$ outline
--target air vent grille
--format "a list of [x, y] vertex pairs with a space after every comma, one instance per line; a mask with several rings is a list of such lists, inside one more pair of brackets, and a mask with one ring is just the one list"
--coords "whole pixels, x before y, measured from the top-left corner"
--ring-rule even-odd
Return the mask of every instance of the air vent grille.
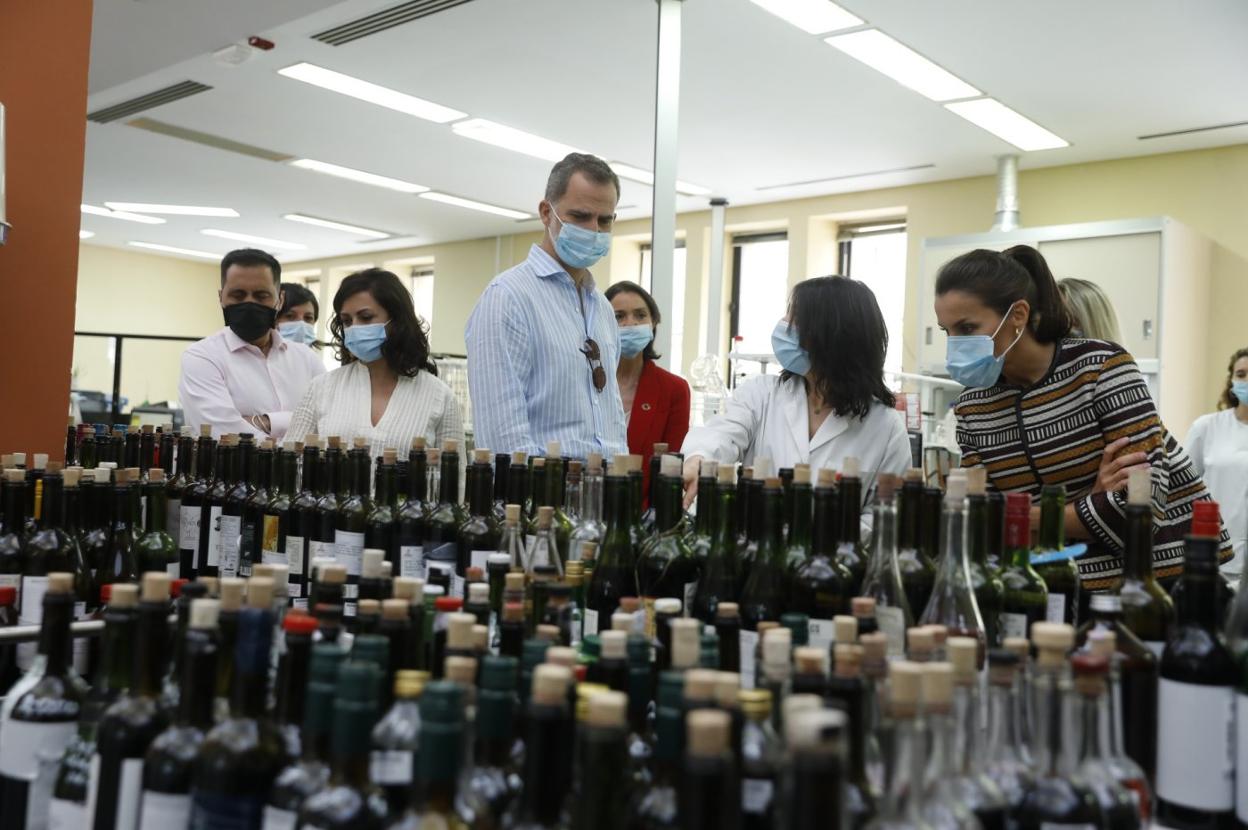
[[411, 2], [403, 3], [313, 35], [313, 39], [335, 46], [339, 46], [464, 4], [472, 0], [411, 0]]
[[291, 155], [235, 141], [213, 134], [190, 129], [148, 118], [138, 118], [125, 122], [128, 126], [226, 151], [275, 162], [285, 162], [293, 159]]
[[851, 179], [915, 171], [933, 168], [935, 164], [924, 164], [885, 170], [856, 173], [811, 180], [767, 185], [754, 188], [758, 191], [804, 186]]
[[106, 123], [125, 118], [143, 111], [210, 90], [213, 87], [197, 82], [188, 80], [95, 111], [88, 114], [88, 120], [98, 123]]
[[1248, 126], [1248, 121], [1237, 122], [1206, 126], [1183, 129], [1153, 134], [1138, 136], [1136, 140], [1147, 140], [1177, 136], [1230, 128]]

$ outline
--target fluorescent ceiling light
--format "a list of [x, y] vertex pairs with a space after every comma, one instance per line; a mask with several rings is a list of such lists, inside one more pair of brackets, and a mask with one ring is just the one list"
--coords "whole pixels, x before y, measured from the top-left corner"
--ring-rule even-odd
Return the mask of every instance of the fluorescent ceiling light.
[[391, 234], [348, 224], [300, 214], [286, 214], [282, 217], [287, 220], [362, 236], [378, 239], [389, 238]]
[[[652, 172], [634, 166], [617, 162], [609, 162], [610, 166], [618, 176], [653, 187], [654, 177]], [[706, 196], [712, 192], [706, 188], [677, 180], [676, 189], [678, 193], [691, 196]]]
[[864, 21], [829, 0], [752, 0], [755, 4], [811, 34], [821, 34], [861, 25]]
[[432, 102], [309, 63], [303, 62], [278, 70], [278, 74], [374, 104], [437, 123], [445, 123], [465, 118], [467, 114]]
[[158, 217], [142, 215], [83, 204], [79, 206], [82, 213], [110, 218], [149, 224], [164, 224], [166, 220]]
[[90, 231], [84, 230], [79, 230], [79, 239], [85, 239], [93, 237], [95, 233]]
[[548, 161], [559, 161], [571, 153], [580, 152], [576, 148], [507, 126], [479, 118], [472, 118], [452, 125], [452, 130], [462, 136]]
[[132, 246], [141, 248], [214, 260], [221, 260], [221, 255], [213, 253], [153, 243], [134, 241], [127, 243]]
[[231, 218], [236, 218], [240, 215], [234, 210], [229, 208], [141, 203], [118, 202], [108, 201], [105, 205], [116, 211], [123, 211], [140, 214], [186, 215]]
[[290, 250], [299, 250], [306, 249], [306, 245], [252, 235], [216, 229], [202, 229], [201, 233], [208, 236], [225, 239], [262, 245], [270, 248]]
[[1070, 146], [1068, 142], [991, 97], [983, 99], [945, 104], [949, 110], [1024, 151], [1033, 151], [1060, 148]]
[[421, 193], [430, 189], [426, 187], [405, 181], [311, 159], [297, 159], [291, 162], [292, 166], [315, 171], [367, 184], [407, 193]]
[[903, 229], [907, 226], [905, 222], [894, 222], [882, 224], [857, 226], [852, 228], [853, 233], [872, 233], [895, 230]]
[[420, 197], [434, 201], [519, 220], [531, 218], [531, 215], [522, 212], [436, 192], [420, 193]]
[[907, 87], [937, 102], [977, 97], [982, 93], [941, 67], [879, 30], [872, 29], [828, 37], [825, 42]]

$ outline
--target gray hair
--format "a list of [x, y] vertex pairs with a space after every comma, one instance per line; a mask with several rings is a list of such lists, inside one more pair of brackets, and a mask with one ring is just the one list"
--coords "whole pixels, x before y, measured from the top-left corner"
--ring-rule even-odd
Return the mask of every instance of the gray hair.
[[619, 178], [606, 162], [591, 154], [570, 153], [553, 167], [549, 176], [545, 193], [545, 199], [552, 204], [566, 194], [571, 178], [575, 173], [580, 172], [593, 182], [601, 185], [610, 184], [614, 186], [618, 198], [621, 192]]

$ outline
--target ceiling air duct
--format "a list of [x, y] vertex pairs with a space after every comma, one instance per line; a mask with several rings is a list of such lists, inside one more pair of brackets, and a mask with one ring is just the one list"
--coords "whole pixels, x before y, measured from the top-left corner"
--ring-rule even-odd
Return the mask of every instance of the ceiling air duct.
[[1011, 154], [998, 156], [997, 163], [996, 187], [997, 191], [995, 216], [992, 231], [1011, 231], [1020, 227], [1020, 216], [1018, 192], [1018, 155]]

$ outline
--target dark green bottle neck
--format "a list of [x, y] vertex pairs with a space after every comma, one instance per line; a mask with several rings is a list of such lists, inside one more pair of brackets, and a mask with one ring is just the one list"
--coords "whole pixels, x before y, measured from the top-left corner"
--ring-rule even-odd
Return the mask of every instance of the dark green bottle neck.
[[[265, 609], [245, 608], [238, 611], [237, 632], [233, 653], [234, 673], [230, 705], [231, 717], [257, 720], [266, 717], [268, 672], [273, 625], [271, 612]], [[229, 655], [223, 655], [223, 659], [229, 659]]]
[[319, 450], [316, 446], [305, 446], [302, 458], [302, 477], [300, 491], [311, 494], [321, 494], [320, 485], [320, 468], [321, 464]]
[[280, 724], [300, 725], [304, 722], [306, 695], [311, 659], [312, 640], [309, 635], [286, 633], [286, 652], [282, 664], [282, 676], [279, 685], [275, 713], [276, 720]]
[[147, 499], [145, 532], [164, 531], [166, 527], [167, 507], [167, 491], [164, 482], [150, 482], [145, 486]]
[[526, 466], [514, 464], [509, 469], [507, 480], [507, 503], [524, 506], [528, 498], [529, 471]]
[[63, 525], [63, 480], [59, 474], [45, 474], [43, 481], [42, 504], [40, 522], [40, 529], [61, 529]]
[[368, 494], [371, 468], [371, 461], [367, 451], [352, 449], [349, 454], [348, 461], [351, 467], [351, 474], [349, 478], [350, 495], [354, 497], [367, 498]]
[[154, 698], [160, 694], [164, 674], [167, 663], [167, 605], [162, 602], [143, 602], [139, 604], [137, 637], [134, 648], [133, 695]]
[[417, 503], [427, 502], [427, 486], [428, 482], [427, 459], [426, 452], [422, 451], [412, 451], [409, 455], [408, 488], [408, 500]]
[[1123, 575], [1127, 580], [1150, 581], [1154, 579], [1152, 556], [1152, 532], [1153, 528], [1151, 507], [1145, 505], [1128, 505], [1125, 512]]
[[642, 515], [644, 479], [640, 472], [630, 472], [628, 477], [629, 485], [629, 491], [628, 516], [630, 524], [640, 527]]
[[268, 491], [272, 486], [273, 452], [270, 450], [262, 449], [257, 452], [257, 468], [254, 477], [258, 489]]
[[1046, 492], [1042, 494], [1039, 536], [1039, 549], [1046, 551], [1059, 550], [1064, 548], [1064, 495], [1060, 492]]
[[699, 479], [695, 532], [699, 537], [710, 538], [715, 534], [718, 526], [717, 515], [719, 508], [719, 495], [714, 479], [704, 479]]
[[179, 679], [181, 683], [178, 718], [180, 725], [195, 727], [205, 731], [212, 727], [214, 720], [214, 697], [218, 650], [211, 633], [206, 631], [191, 630], [184, 645], [185, 657], [183, 676]]
[[772, 564], [781, 567], [785, 565], [785, 549], [783, 537], [783, 495], [780, 489], [765, 489], [762, 498], [762, 532], [759, 542], [757, 564], [767, 560]]
[[194, 439], [189, 436], [180, 439], [177, 443], [176, 469], [175, 474], [185, 479], [191, 479], [194, 475]]
[[620, 566], [626, 564], [620, 557], [622, 547], [631, 545], [629, 534], [629, 506], [631, 502], [628, 481], [621, 477], [609, 476], [606, 481], [606, 524], [604, 539], [596, 569], [612, 566]]
[[808, 484], [794, 483], [792, 490], [793, 511], [791, 517], [789, 540], [790, 547], [801, 548], [809, 552], [811, 547], [812, 521], [812, 506], [813, 494], [811, 488]]
[[26, 483], [6, 483], [3, 492], [5, 525], [6, 531], [20, 534], [25, 521], [26, 495]]
[[75, 534], [83, 527], [81, 490], [79, 486], [64, 487], [62, 499], [63, 505], [62, 525], [67, 533]]
[[680, 477], [660, 475], [657, 480], [658, 484], [655, 501], [655, 509], [656, 527], [661, 532], [670, 531], [678, 525], [683, 515], [681, 481]]
[[546, 488], [546, 494], [542, 504], [560, 509], [564, 502], [564, 472], [562, 459], [548, 458], [546, 462], [545, 482]]
[[752, 479], [747, 486], [746, 523], [746, 538], [748, 542], [758, 543], [763, 533], [763, 481], [756, 479]]
[[196, 457], [196, 468], [197, 478], [206, 482], [212, 482], [216, 469], [217, 444], [212, 438], [201, 438], [199, 442]]
[[381, 464], [378, 469], [374, 499], [376, 506], [381, 507], [393, 507], [397, 480], [397, 467], [393, 464]]
[[493, 491], [492, 470], [489, 464], [473, 464], [474, 479], [470, 497], [470, 510], [473, 517], [480, 518], [486, 518], [492, 515], [493, 505]]
[[123, 529], [131, 524], [131, 508], [130, 485], [116, 486], [113, 492], [113, 507], [112, 522], [115, 530]]
[[1211, 633], [1216, 633], [1218, 626], [1218, 606], [1216, 594], [1217, 572], [1216, 563], [1218, 540], [1188, 536], [1187, 541], [1187, 551], [1182, 577], [1183, 589], [1179, 594], [1177, 618], [1179, 624], [1196, 627]]
[[111, 607], [106, 609], [104, 616], [105, 627], [103, 636], [102, 659], [99, 665], [94, 686], [96, 690], [109, 697], [129, 688], [133, 659], [133, 650], [136, 638], [137, 616], [135, 609], [120, 609]]
[[735, 548], [736, 540], [737, 508], [737, 493], [734, 485], [719, 485], [716, 495], [718, 499], [717, 520], [717, 526], [714, 533], [714, 541], [711, 548], [710, 555], [715, 556], [723, 556]]
[[458, 493], [459, 489], [459, 456], [457, 452], [443, 452], [440, 464], [440, 503], [446, 505], [457, 505], [459, 501]]
[[841, 541], [859, 547], [861, 539], [861, 525], [860, 512], [862, 508], [861, 481], [855, 477], [841, 479], [840, 486], [840, 495], [842, 522], [841, 527]]
[[343, 458], [339, 449], [327, 449], [319, 468], [319, 492], [324, 496], [341, 494], [343, 484], [342, 467]]
[[968, 546], [968, 558], [970, 562], [980, 565], [987, 565], [987, 537], [988, 533], [987, 516], [987, 497], [980, 495], [972, 495], [967, 497], [966, 526], [966, 538]]
[[897, 499], [898, 529], [898, 547], [902, 550], [912, 550], [919, 548], [919, 532], [921, 505], [923, 496], [923, 488], [919, 482], [905, 482]]
[[38, 652], [46, 657], [45, 674], [51, 676], [64, 676], [67, 672], [70, 645], [69, 628], [73, 613], [73, 594], [45, 594], [43, 610], [44, 614], [40, 634]]
[[298, 466], [298, 456], [293, 452], [284, 452], [280, 454], [278, 463], [279, 477], [278, 492], [288, 500], [295, 495]]
[[566, 744], [568, 715], [563, 707], [540, 705], [535, 701], [529, 705], [524, 784], [521, 799], [522, 814], [525, 819], [550, 827], [556, 826], [561, 813], [569, 782], [561, 780], [561, 770], [570, 769], [570, 764], [563, 763], [558, 755], [563, 752], [572, 752], [572, 747]]

